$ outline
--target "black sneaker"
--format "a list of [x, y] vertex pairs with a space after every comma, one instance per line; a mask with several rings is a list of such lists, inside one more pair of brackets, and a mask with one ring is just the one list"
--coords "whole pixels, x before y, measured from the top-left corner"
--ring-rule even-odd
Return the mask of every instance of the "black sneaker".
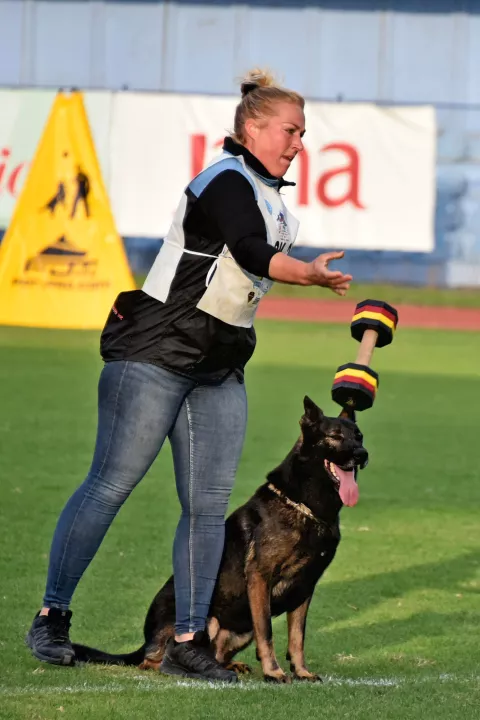
[[236, 673], [226, 669], [214, 659], [207, 632], [197, 632], [191, 641], [177, 643], [174, 639], [170, 639], [166, 647], [165, 654], [159, 668], [161, 673], [188, 678], [204, 680], [211, 680], [235, 683], [238, 679]]
[[69, 638], [70, 619], [72, 615], [71, 611], [63, 611], [57, 608], [51, 608], [48, 615], [42, 617], [38, 612], [25, 639], [33, 654], [38, 659], [52, 664], [65, 665], [72, 665], [75, 661], [75, 653]]

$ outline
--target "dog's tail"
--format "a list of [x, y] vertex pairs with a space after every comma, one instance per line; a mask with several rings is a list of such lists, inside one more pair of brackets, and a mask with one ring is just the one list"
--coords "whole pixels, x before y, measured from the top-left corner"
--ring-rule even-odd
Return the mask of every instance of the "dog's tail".
[[144, 660], [146, 645], [144, 644], [138, 649], [130, 653], [122, 654], [110, 654], [97, 649], [79, 644], [73, 643], [73, 648], [75, 652], [75, 660], [79, 662], [87, 662], [100, 664], [119, 665], [133, 666], [138, 665]]

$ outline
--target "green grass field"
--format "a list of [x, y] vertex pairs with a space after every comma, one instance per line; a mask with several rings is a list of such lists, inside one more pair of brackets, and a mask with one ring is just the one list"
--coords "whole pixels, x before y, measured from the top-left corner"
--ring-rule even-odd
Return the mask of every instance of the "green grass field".
[[[51, 331], [0, 328], [0, 458], [1, 468], [0, 543], [1, 628], [0, 637], [0, 718], [39, 720], [58, 718], [249, 718], [282, 719], [316, 717], [360, 719], [471, 719], [480, 717], [480, 491], [478, 454], [480, 419], [480, 336], [476, 333], [400, 330], [394, 344], [377, 353], [373, 365], [382, 375], [376, 406], [359, 417], [371, 463], [360, 475], [360, 503], [342, 511], [343, 539], [334, 562], [316, 588], [307, 630], [307, 664], [326, 679], [322, 685], [298, 684], [276, 687], [264, 684], [251, 648], [242, 657], [254, 666], [254, 675], [233, 689], [176, 681], [135, 669], [100, 667], [57, 668], [36, 662], [24, 646], [23, 637], [42, 598], [51, 536], [61, 507], [89, 468], [95, 432], [97, 379], [101, 364], [98, 355], [98, 333]], [[155, 592], [171, 572], [171, 544], [178, 513], [169, 448], [165, 450], [122, 510], [79, 587], [74, 600], [72, 639], [115, 651], [128, 651], [140, 645], [144, 615]], [[282, 459], [297, 437], [303, 396], [308, 393], [329, 415], [337, 412], [329, 396], [333, 373], [338, 365], [352, 359], [357, 349], [344, 327], [263, 321], [257, 323], [259, 345], [247, 373], [250, 413], [247, 441], [231, 503], [232, 508], [247, 499], [271, 467]], [[286, 619], [273, 621], [278, 658], [285, 657]]]

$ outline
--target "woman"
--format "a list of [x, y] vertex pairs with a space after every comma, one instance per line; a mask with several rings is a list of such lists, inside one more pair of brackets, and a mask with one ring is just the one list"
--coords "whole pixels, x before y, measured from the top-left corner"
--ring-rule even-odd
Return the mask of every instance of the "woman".
[[242, 99], [235, 112], [234, 135], [226, 138], [222, 154], [186, 187], [171, 227], [142, 290], [120, 293], [110, 313], [100, 341], [104, 364], [99, 383], [99, 423], [94, 457], [88, 477], [65, 505], [53, 537], [45, 598], [26, 639], [35, 657], [54, 664], [73, 664], [74, 652], [68, 636], [71, 614], [69, 607], [76, 586], [97, 551], [118, 510], [152, 464], [168, 435], [173, 453], [177, 491], [182, 509], [173, 548], [176, 607], [175, 639], [169, 643], [161, 668], [164, 673], [234, 682], [237, 676], [219, 665], [210, 654], [205, 624], [224, 545], [224, 519], [244, 441], [247, 409], [243, 372], [255, 346], [254, 317], [259, 301], [275, 281], [301, 285], [321, 285], [343, 296], [352, 276], [327, 270], [329, 261], [343, 257], [342, 252], [322, 254], [309, 264], [288, 256], [299, 225], [284, 206], [279, 190], [289, 184], [282, 179], [297, 154], [303, 149], [302, 138], [305, 132], [304, 101], [298, 93], [276, 86], [270, 76], [260, 71], [251, 71], [241, 86]]

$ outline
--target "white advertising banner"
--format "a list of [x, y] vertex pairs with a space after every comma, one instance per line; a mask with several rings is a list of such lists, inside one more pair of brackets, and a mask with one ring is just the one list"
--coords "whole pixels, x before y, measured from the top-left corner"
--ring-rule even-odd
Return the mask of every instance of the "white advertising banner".
[[[379, 107], [372, 104], [334, 104], [309, 102], [306, 106], [305, 150], [294, 162], [286, 178], [296, 182], [296, 188], [284, 188], [285, 203], [301, 223], [297, 244], [330, 248], [430, 252], [434, 245], [436, 132], [435, 111], [430, 107]], [[166, 234], [185, 185], [219, 152], [225, 135], [231, 130], [237, 98], [133, 93], [85, 93], [86, 106], [109, 194], [118, 230], [124, 236], [162, 237]], [[0, 227], [6, 225], [22, 180], [54, 95], [40, 91], [2, 91], [0, 97]], [[24, 94], [23, 109], [15, 97]]]

